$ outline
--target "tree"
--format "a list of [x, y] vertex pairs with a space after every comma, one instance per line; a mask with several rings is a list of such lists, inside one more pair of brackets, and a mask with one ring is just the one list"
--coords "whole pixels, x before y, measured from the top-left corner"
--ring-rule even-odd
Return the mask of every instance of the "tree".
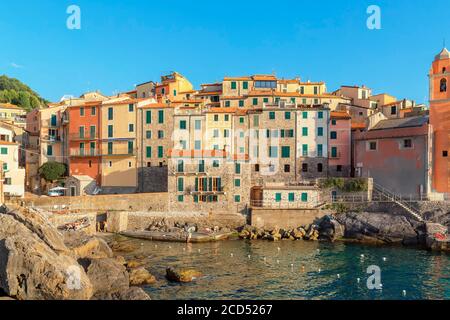
[[53, 161], [43, 164], [39, 169], [39, 175], [48, 182], [52, 183], [62, 178], [66, 173], [67, 169], [65, 164]]
[[49, 102], [42, 98], [35, 92], [29, 87], [16, 79], [8, 77], [4, 75], [0, 77], [0, 103], [9, 103], [14, 104], [28, 111], [45, 106]]

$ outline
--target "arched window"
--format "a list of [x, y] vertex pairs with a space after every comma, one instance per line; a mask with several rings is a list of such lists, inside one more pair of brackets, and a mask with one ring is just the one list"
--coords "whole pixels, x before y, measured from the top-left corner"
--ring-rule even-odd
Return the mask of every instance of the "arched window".
[[440, 92], [447, 92], [447, 81], [444, 77], [442, 80], [441, 78], [440, 85]]

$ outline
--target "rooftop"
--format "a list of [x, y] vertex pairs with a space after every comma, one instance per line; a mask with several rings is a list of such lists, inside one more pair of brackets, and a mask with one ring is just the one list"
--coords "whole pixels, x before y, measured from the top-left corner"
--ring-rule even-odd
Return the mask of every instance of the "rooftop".
[[388, 129], [404, 128], [415, 127], [420, 127], [429, 122], [429, 117], [427, 116], [418, 116], [416, 117], [412, 117], [396, 119], [389, 119], [380, 121], [377, 125], [373, 127], [370, 131]]

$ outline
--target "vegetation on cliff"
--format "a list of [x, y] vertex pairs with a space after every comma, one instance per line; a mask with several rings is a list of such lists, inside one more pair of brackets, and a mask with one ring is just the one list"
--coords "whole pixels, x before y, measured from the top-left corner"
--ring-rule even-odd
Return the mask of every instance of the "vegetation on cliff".
[[17, 79], [7, 77], [5, 74], [0, 77], [0, 103], [8, 103], [16, 105], [26, 110], [26, 111], [30, 111], [34, 109], [42, 107], [49, 102], [44, 99], [37, 93]]

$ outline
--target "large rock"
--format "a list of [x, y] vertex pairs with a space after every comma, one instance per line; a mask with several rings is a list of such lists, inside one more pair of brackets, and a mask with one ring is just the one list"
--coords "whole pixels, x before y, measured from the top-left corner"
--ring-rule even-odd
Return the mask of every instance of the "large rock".
[[167, 268], [166, 271], [166, 278], [170, 281], [175, 282], [179, 282], [184, 283], [191, 282], [202, 276], [201, 273], [195, 270], [176, 270], [172, 268]]
[[356, 239], [363, 241], [389, 243], [417, 244], [420, 242], [420, 238], [416, 229], [420, 226], [417, 224], [412, 224], [405, 216], [383, 213], [370, 213], [365, 212], [361, 213], [345, 213], [336, 215], [336, 219], [344, 228], [344, 232], [345, 238]]
[[448, 234], [448, 229], [447, 227], [437, 223], [426, 223], [426, 246], [429, 250], [436, 251], [450, 251], [450, 237]]
[[144, 268], [136, 268], [138, 269], [133, 269], [129, 271], [129, 274], [130, 286], [138, 286], [152, 284], [156, 282], [156, 278], [149, 272]]
[[62, 235], [48, 220], [45, 215], [36, 211], [29, 209], [19, 208], [19, 209], [8, 211], [7, 214], [28, 228], [31, 232], [35, 234], [42, 240], [52, 249], [58, 252], [68, 252], [68, 249], [64, 243], [64, 239]]
[[64, 241], [68, 248], [70, 248], [73, 254], [77, 258], [113, 258], [113, 253], [111, 249], [106, 242], [106, 241], [101, 238], [93, 236], [90, 236], [85, 233], [81, 231], [79, 232], [69, 232], [65, 233]]
[[334, 242], [332, 241], [338, 240], [344, 237], [344, 226], [339, 223], [334, 217], [330, 216], [325, 216], [321, 221], [319, 225], [319, 229], [320, 237], [318, 238]]
[[95, 259], [86, 258], [79, 260], [80, 265], [82, 265], [93, 287], [94, 293], [94, 299], [110, 294], [113, 294], [126, 291], [129, 287], [129, 276], [125, 267], [116, 260], [111, 258]]
[[150, 296], [141, 288], [135, 287], [131, 287], [127, 289], [119, 292], [110, 293], [106, 293], [100, 294], [96, 296], [96, 299], [101, 300], [151, 300]]
[[450, 228], [450, 212], [447, 212], [441, 209], [436, 209], [436, 210], [424, 213], [424, 218], [425, 220], [433, 223], [437, 223], [445, 226], [449, 228]]
[[[92, 286], [83, 269], [79, 267], [77, 261], [71, 257], [57, 253], [43, 240], [30, 230], [30, 223], [22, 224], [11, 215], [0, 214], [0, 288], [9, 296], [21, 300], [66, 300], [73, 299], [82, 300], [91, 299], [93, 292]], [[44, 231], [41, 235], [52, 234]]]

